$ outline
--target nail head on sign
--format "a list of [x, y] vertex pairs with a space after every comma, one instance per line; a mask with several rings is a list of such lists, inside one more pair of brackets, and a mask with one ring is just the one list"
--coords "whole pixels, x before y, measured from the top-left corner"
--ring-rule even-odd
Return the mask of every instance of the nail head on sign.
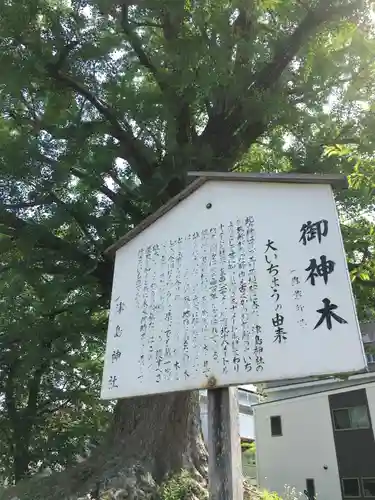
[[206, 206], [207, 209], [211, 209], [212, 207], [212, 203], [207, 203]]

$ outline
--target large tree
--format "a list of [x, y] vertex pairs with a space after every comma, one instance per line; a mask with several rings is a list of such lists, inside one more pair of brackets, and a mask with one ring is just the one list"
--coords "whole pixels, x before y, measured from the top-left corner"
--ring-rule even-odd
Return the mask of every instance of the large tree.
[[[65, 352], [58, 340], [63, 322], [66, 345], [79, 346], [76, 336], [96, 335], [99, 315], [109, 302], [113, 263], [103, 252], [108, 246], [186, 186], [188, 170], [230, 170], [235, 168], [255, 170], [336, 171], [352, 174], [354, 157], [371, 163], [374, 118], [371, 109], [374, 84], [373, 57], [374, 43], [370, 7], [360, 0], [151, 0], [91, 1], [20, 0], [16, 3], [3, 0], [0, 4], [1, 115], [0, 128], [0, 227], [4, 266], [18, 272], [33, 287], [37, 283], [64, 283], [68, 306], [73, 306], [73, 317], [64, 324], [55, 301], [43, 302], [42, 317], [55, 323], [53, 336], [42, 335], [39, 365], [52, 365]], [[197, 394], [191, 392], [122, 400], [116, 406], [113, 421], [101, 447], [84, 463], [55, 477], [19, 483], [16, 490], [19, 498], [66, 498], [119, 484], [121, 475], [129, 475], [142, 489], [151, 487], [145, 473], [158, 482], [168, 473], [187, 468], [200, 477], [205, 477], [205, 454], [200, 435]], [[373, 186], [354, 176], [357, 185], [339, 200], [346, 216], [351, 273], [359, 295], [363, 293], [361, 315], [372, 314], [362, 290], [372, 290], [374, 267], [373, 251], [374, 237], [363, 211], [373, 206]], [[352, 145], [338, 157], [333, 145]], [[90, 318], [84, 333], [82, 318], [86, 311]], [[0, 498], [14, 497], [14, 490], [7, 490]], [[6, 359], [6, 366], [12, 366], [12, 355]], [[29, 349], [23, 342], [18, 349]]]

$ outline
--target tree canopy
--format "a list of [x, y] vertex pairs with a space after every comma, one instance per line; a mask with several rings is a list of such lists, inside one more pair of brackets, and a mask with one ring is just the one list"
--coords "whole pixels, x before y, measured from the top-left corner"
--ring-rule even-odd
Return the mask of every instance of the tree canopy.
[[99, 403], [98, 393], [113, 265], [104, 250], [187, 185], [189, 170], [242, 170], [253, 171], [340, 172], [349, 176], [350, 189], [337, 195], [349, 264], [361, 320], [375, 315], [374, 145], [375, 141], [375, 19], [369, 2], [357, 0], [152, 0], [18, 0], [0, 1], [0, 242], [2, 283], [0, 287], [0, 450], [0, 474], [11, 483], [48, 466], [57, 470], [72, 462], [100, 438], [110, 416], [110, 408]]

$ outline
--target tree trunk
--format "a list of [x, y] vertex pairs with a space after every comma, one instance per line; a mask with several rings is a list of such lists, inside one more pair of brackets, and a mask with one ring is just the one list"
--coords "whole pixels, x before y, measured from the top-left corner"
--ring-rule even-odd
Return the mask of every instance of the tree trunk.
[[42, 478], [38, 477], [22, 481], [15, 486], [0, 492], [0, 500], [16, 499], [23, 500], [39, 500], [43, 499], [54, 500], [76, 499], [90, 493], [92, 498], [100, 498], [101, 492], [123, 490], [121, 498], [149, 498], [155, 493], [156, 487], [167, 475], [179, 472], [183, 469], [189, 470], [200, 484], [205, 485], [207, 469], [207, 456], [201, 433], [198, 393], [196, 391], [137, 398], [119, 401], [116, 407], [112, 424], [104, 441], [85, 462], [77, 465], [66, 471]]
[[15, 441], [13, 449], [13, 459], [14, 467], [13, 465], [14, 475], [14, 480], [16, 483], [18, 482], [27, 476], [29, 463], [30, 463], [29, 438], [21, 434], [19, 436], [15, 436], [14, 439]]

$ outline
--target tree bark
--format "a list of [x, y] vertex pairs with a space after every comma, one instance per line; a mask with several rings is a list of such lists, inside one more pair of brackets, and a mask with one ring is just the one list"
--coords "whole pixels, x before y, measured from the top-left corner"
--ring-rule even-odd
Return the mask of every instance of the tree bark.
[[28, 469], [30, 461], [29, 443], [30, 439], [30, 428], [22, 429], [18, 428], [18, 434], [16, 430], [13, 434], [13, 462], [14, 480], [16, 483], [18, 482], [27, 476]]
[[8, 500], [16, 498], [20, 500], [61, 500], [65, 499], [74, 500], [91, 493], [91, 498], [99, 498], [102, 491], [123, 490], [134, 500], [138, 498], [150, 498], [155, 492], [157, 485], [170, 474], [177, 473], [184, 469], [190, 471], [199, 484], [205, 486], [207, 471], [207, 456], [201, 432], [199, 409], [199, 396], [196, 392], [184, 392], [122, 400], [117, 403], [112, 424], [104, 441], [86, 461], [67, 470], [44, 478], [36, 477], [19, 482], [16, 486], [0, 491], [0, 500]]

